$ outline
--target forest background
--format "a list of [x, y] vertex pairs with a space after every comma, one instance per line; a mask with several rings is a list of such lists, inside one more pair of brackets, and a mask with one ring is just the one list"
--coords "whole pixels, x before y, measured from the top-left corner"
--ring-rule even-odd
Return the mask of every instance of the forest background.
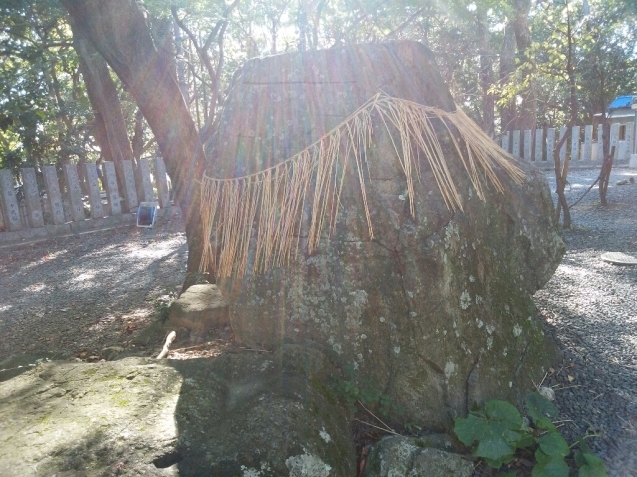
[[[493, 138], [501, 131], [568, 124], [592, 124], [595, 114], [604, 113], [615, 95], [637, 93], [637, 0], [481, 0], [473, 2], [426, 0], [146, 0], [137, 4], [142, 8], [156, 47], [174, 74], [203, 143], [214, 134], [233, 72], [250, 58], [286, 52], [329, 48], [359, 43], [407, 39], [420, 41], [431, 49], [456, 102]], [[57, 0], [5, 0], [0, 8], [0, 168], [12, 168], [17, 175], [19, 167], [70, 163], [133, 160], [160, 154], [151, 130], [130, 94]]]

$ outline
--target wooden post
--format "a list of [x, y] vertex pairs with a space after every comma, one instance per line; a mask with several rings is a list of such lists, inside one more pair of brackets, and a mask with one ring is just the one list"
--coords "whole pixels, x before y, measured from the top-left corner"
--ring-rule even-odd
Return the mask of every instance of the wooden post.
[[63, 169], [66, 182], [68, 195], [67, 196], [70, 206], [71, 219], [74, 221], [80, 221], [85, 219], [82, 200], [82, 194], [79, 182], [76, 165], [74, 164], [64, 164]]
[[28, 218], [28, 224], [32, 227], [43, 227], [44, 223], [43, 214], [40, 200], [40, 196], [36, 178], [35, 169], [31, 167], [21, 169], [21, 174]]
[[121, 199], [119, 193], [116, 174], [115, 166], [113, 162], [107, 161], [103, 161], [103, 171], [107, 195], [107, 200], [110, 207], [112, 216], [120, 215], [122, 214], [121, 205]]
[[5, 225], [9, 231], [15, 231], [23, 229], [20, 215], [18, 202], [15, 194], [13, 178], [10, 170], [2, 169], [0, 172], [0, 190], [1, 194], [0, 199], [0, 204], [2, 207], [5, 220]]
[[85, 162], [86, 174], [89, 190], [89, 197], [91, 216], [93, 218], [99, 218], [104, 217], [104, 211], [102, 205], [100, 186], [97, 171], [97, 166], [95, 163]]

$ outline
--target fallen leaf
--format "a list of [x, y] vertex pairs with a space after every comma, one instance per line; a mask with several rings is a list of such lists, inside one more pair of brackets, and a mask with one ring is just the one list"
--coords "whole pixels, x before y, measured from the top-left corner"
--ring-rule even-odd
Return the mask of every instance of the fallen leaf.
[[573, 382], [575, 378], [573, 376], [569, 375], [568, 376], [568, 380], [569, 382]]
[[551, 367], [549, 369], [550, 374], [551, 373], [555, 373], [555, 369]]

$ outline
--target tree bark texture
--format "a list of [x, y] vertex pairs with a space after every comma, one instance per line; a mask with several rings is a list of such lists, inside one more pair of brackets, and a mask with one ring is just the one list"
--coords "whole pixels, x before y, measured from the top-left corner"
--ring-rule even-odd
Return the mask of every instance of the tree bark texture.
[[185, 221], [189, 252], [186, 288], [189, 283], [189, 277], [194, 277], [199, 265], [201, 237], [198, 196], [199, 192], [198, 182], [203, 171], [205, 160], [203, 148], [197, 129], [188, 111], [172, 69], [164, 54], [155, 47], [145, 15], [134, 0], [61, 0], [81, 34], [91, 42], [128, 89], [142, 112], [154, 134], [176, 191], [176, 202], [181, 206]]
[[[509, 83], [511, 75], [516, 71], [515, 58], [516, 52], [515, 31], [511, 21], [505, 27], [500, 57], [500, 78], [501, 84]], [[515, 101], [511, 99], [501, 110], [501, 130], [506, 131], [515, 129], [516, 112]]]
[[482, 97], [482, 121], [481, 128], [492, 138], [494, 134], [495, 123], [494, 125], [495, 100], [493, 95], [490, 91], [491, 86], [495, 83], [493, 64], [493, 55], [490, 46], [490, 33], [487, 24], [487, 18], [486, 11], [479, 7], [476, 12], [478, 32], [480, 44], [480, 85]]
[[[527, 61], [527, 51], [532, 43], [531, 33], [528, 23], [528, 17], [531, 5], [531, 0], [513, 0], [513, 6], [515, 10], [515, 19], [513, 23], [516, 41], [517, 49], [523, 64]], [[514, 129], [524, 130], [528, 129], [533, 130], [536, 124], [537, 110], [537, 94], [535, 80], [531, 78], [530, 85], [526, 91], [522, 93], [522, 102], [518, 110], [517, 121]]]
[[134, 156], [128, 136], [126, 123], [121, 106], [115, 83], [111, 77], [106, 61], [100, 55], [85, 36], [82, 29], [78, 27], [75, 21], [71, 18], [71, 28], [73, 32], [73, 45], [78, 56], [80, 69], [86, 86], [88, 96], [95, 114], [95, 135], [100, 147], [103, 159], [114, 163], [120, 190], [124, 188], [124, 176], [122, 161], [127, 160], [133, 160]]

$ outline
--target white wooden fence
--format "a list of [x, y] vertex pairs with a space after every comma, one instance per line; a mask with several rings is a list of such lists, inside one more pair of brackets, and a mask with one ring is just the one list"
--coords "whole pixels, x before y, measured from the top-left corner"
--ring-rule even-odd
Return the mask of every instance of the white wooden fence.
[[140, 202], [158, 202], [161, 208], [170, 207], [169, 184], [163, 158], [153, 158], [154, 174], [150, 173], [150, 162], [146, 159], [138, 159], [138, 166], [135, 171], [131, 161], [122, 161], [120, 175], [123, 191], [118, 185], [114, 162], [103, 162], [100, 170], [95, 163], [83, 163], [84, 188], [81, 185], [76, 164], [62, 165], [62, 181], [58, 177], [56, 166], [43, 166], [39, 172], [31, 166], [20, 169], [21, 185], [16, 185], [11, 170], [0, 169], [0, 232], [14, 232], [27, 230], [53, 228], [71, 222], [81, 222], [91, 219], [98, 219], [111, 216], [116, 217], [136, 210]]
[[[567, 128], [563, 127], [558, 131], [554, 128], [519, 131], [508, 131], [501, 134], [500, 141], [502, 148], [518, 157], [542, 167], [553, 167], [552, 151], [561, 138], [566, 134]], [[602, 161], [602, 148], [601, 144], [602, 132], [602, 125], [598, 126], [595, 137], [593, 125], [587, 125], [582, 128], [578, 126], [573, 126], [570, 144], [564, 143], [559, 152], [559, 156], [562, 161], [566, 158], [567, 147], [570, 154], [571, 166], [578, 166], [593, 165]], [[624, 125], [616, 124], [611, 125], [610, 134], [610, 147], [616, 146], [614, 160], [620, 162], [629, 161], [634, 141], [634, 123], [630, 122]]]

